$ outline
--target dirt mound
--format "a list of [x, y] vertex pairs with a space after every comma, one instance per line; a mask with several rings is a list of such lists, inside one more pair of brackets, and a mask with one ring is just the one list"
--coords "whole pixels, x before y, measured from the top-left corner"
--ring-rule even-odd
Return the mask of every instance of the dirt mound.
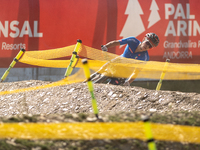
[[[149, 90], [144, 88], [136, 87], [121, 86], [102, 84], [94, 84], [94, 93], [98, 104], [98, 108], [100, 113], [105, 112], [136, 111], [140, 110], [144, 111], [157, 112], [178, 111], [182, 110], [187, 111], [196, 111], [200, 110], [200, 94], [196, 93], [186, 93], [175, 91], [161, 91]], [[1, 95], [0, 98], [1, 102], [0, 115], [1, 117], [6, 116], [11, 116], [21, 114], [49, 114], [72, 113], [92, 113], [93, 111], [91, 105], [91, 97], [87, 87], [87, 83], [76, 83], [78, 84], [73, 84], [39, 90], [34, 90], [29, 92], [19, 93], [8, 95]], [[15, 82], [10, 82], [0, 83], [0, 91], [4, 91], [36, 86], [41, 85], [47, 84], [51, 82], [49, 82], [34, 80], [27, 81]]]

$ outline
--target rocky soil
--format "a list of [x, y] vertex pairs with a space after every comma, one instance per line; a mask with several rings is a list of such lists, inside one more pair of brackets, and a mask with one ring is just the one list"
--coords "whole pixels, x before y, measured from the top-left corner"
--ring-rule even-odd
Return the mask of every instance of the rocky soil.
[[[94, 84], [94, 92], [98, 105], [99, 113], [103, 112], [138, 111], [162, 112], [173, 111], [200, 111], [200, 94], [196, 93], [186, 93], [175, 91], [160, 91], [150, 90], [138, 87], [130, 86], [132, 87], [125, 86], [121, 86], [102, 84]], [[93, 112], [91, 105], [91, 97], [87, 87], [87, 83], [77, 83], [63, 86], [31, 91], [29, 92], [19, 93], [8, 95], [1, 95], [0, 98], [1, 103], [0, 112], [0, 117], [7, 116], [11, 116], [21, 114], [49, 114], [72, 113], [88, 113]], [[47, 84], [51, 82], [49, 82], [34, 80], [28, 81], [0, 83], [0, 91], [7, 91], [17, 89]]]

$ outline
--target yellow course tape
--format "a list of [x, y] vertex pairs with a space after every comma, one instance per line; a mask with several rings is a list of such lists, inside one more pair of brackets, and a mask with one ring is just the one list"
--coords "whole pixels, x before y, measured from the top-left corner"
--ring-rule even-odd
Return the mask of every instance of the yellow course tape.
[[[163, 69], [166, 64], [165, 62], [149, 61], [148, 62], [120, 57], [118, 55], [106, 52], [86, 46], [81, 44], [77, 51], [77, 55], [81, 58], [86, 58], [90, 60], [92, 65], [91, 64], [90, 69], [94, 69], [94, 70], [107, 76], [121, 78], [129, 78], [133, 74], [136, 69], [140, 71], [132, 78], [136, 78], [160, 79], [162, 72], [163, 74]], [[26, 51], [25, 53], [19, 61], [19, 62], [32, 65], [44, 67], [63, 68], [67, 68], [71, 60], [66, 60], [67, 58], [63, 58], [65, 60], [60, 60], [62, 57], [71, 57], [73, 51], [76, 45], [67, 46], [67, 47], [49, 50], [37, 51]], [[195, 80], [200, 79], [200, 65], [198, 64], [168, 63], [162, 80]], [[76, 66], [78, 68], [82, 68], [81, 62], [80, 60]], [[58, 58], [59, 60], [54, 60]]]
[[[144, 131], [143, 122], [135, 122], [133, 123], [4, 123], [0, 124], [0, 138], [10, 138], [33, 139], [65, 139], [78, 140], [83, 139], [81, 140], [102, 139], [137, 139], [146, 140]], [[152, 132], [155, 140], [159, 140], [170, 141], [182, 142], [195, 143], [200, 143], [200, 127], [194, 127], [177, 125], [173, 125], [161, 124], [151, 123]]]
[[[84, 81], [85, 79], [83, 72], [83, 69], [80, 69], [77, 73], [73, 75], [59, 81], [44, 85], [40, 86], [30, 87], [21, 89], [17, 89], [9, 91], [2, 91], [1, 90], [0, 95], [13, 94], [23, 92], [27, 92], [29, 91], [42, 89], [54, 87], [59, 86], [70, 84], [75, 83], [79, 83]], [[78, 79], [77, 77], [78, 75]]]

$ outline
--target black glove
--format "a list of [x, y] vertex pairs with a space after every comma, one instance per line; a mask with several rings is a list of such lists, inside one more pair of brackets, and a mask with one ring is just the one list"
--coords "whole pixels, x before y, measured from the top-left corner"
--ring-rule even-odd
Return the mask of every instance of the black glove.
[[108, 50], [106, 46], [105, 45], [101, 45], [101, 47], [102, 51], [106, 51], [107, 53]]

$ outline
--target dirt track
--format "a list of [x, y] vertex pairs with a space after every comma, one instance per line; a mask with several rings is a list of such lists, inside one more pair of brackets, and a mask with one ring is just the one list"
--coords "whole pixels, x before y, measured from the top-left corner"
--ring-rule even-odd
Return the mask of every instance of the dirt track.
[[[200, 111], [200, 94], [194, 93], [187, 93], [172, 91], [160, 91], [150, 90], [134, 86], [130, 87], [120, 86], [101, 84], [94, 84], [95, 96], [97, 100], [99, 112], [102, 113], [110, 112], [131, 111], [142, 111], [159, 112], [187, 110], [188, 111]], [[0, 112], [0, 117], [17, 115], [22, 114], [50, 114], [73, 113], [80, 113], [82, 112], [89, 113], [93, 112], [91, 105], [91, 99], [90, 95], [88, 91], [87, 84], [83, 83], [77, 83], [79, 84], [74, 84], [33, 91], [8, 95], [1, 95], [0, 98], [1, 103]], [[22, 88], [47, 84], [51, 82], [40, 81], [36, 80], [29, 80], [31, 81], [11, 82], [0, 83], [0, 91], [5, 91]]]

